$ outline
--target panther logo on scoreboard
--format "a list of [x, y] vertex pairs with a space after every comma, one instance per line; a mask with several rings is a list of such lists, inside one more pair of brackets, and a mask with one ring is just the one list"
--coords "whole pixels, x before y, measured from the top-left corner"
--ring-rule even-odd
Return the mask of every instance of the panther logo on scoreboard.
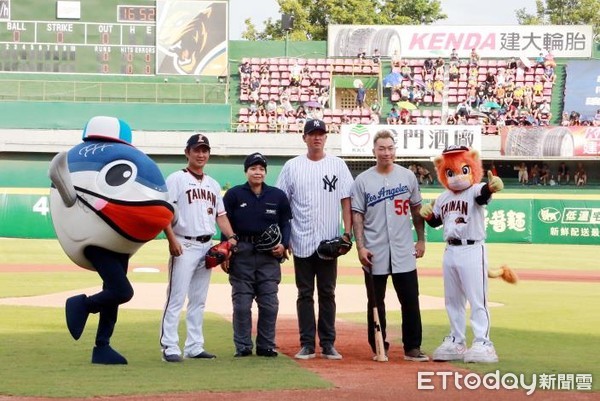
[[0, 0], [0, 21], [9, 21], [10, 19], [10, 0]]
[[[157, 47], [159, 52], [157, 67], [157, 74], [208, 75], [222, 75], [226, 71], [227, 51], [227, 32], [226, 28], [227, 6], [225, 2], [193, 2], [197, 5], [205, 3], [206, 7], [202, 9], [192, 7], [193, 3], [184, 0], [180, 2], [174, 2], [164, 6], [159, 0], [158, 5]], [[188, 4], [185, 9], [180, 8], [180, 4]]]

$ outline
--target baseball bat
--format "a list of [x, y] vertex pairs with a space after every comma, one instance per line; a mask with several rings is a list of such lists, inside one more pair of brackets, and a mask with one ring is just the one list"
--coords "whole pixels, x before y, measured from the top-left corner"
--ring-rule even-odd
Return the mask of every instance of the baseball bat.
[[377, 306], [375, 295], [375, 290], [373, 278], [371, 268], [365, 266], [367, 284], [369, 295], [374, 304], [372, 310], [374, 322], [374, 328], [375, 348], [376, 352], [375, 361], [380, 362], [387, 362], [388, 358], [385, 351], [385, 348]]

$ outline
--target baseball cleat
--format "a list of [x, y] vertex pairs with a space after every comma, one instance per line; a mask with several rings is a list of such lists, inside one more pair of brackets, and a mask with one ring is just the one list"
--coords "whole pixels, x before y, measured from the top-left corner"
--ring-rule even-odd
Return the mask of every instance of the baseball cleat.
[[67, 326], [70, 333], [75, 340], [78, 340], [81, 336], [85, 326], [89, 313], [86, 303], [87, 296], [84, 294], [71, 297], [66, 300], [65, 310]]
[[475, 342], [469, 350], [465, 352], [464, 357], [464, 363], [495, 363], [499, 360], [492, 342]]
[[128, 364], [127, 360], [123, 356], [113, 349], [108, 345], [103, 346], [95, 346], [93, 350], [92, 359], [92, 363], [97, 364], [110, 364], [108, 365], [117, 364]]
[[464, 343], [455, 342], [455, 338], [452, 336], [445, 337], [443, 342], [434, 352], [432, 357], [433, 361], [448, 361], [463, 360], [465, 352], [468, 350]]

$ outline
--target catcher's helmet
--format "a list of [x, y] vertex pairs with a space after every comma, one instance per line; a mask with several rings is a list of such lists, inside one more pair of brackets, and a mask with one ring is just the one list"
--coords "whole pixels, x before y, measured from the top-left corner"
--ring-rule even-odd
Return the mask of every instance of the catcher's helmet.
[[280, 243], [282, 238], [280, 229], [277, 224], [272, 224], [263, 232], [255, 242], [254, 246], [257, 251], [269, 251], [271, 250]]

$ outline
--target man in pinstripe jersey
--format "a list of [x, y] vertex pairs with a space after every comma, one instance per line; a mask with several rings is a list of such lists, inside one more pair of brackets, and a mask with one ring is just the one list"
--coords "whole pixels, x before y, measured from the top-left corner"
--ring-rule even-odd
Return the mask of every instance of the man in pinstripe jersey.
[[[315, 251], [321, 241], [339, 236], [339, 218], [341, 209], [345, 237], [350, 241], [352, 227], [350, 203], [350, 193], [353, 181], [350, 171], [343, 160], [325, 153], [324, 148], [327, 137], [327, 128], [322, 120], [310, 120], [305, 123], [303, 139], [307, 146], [307, 153], [296, 157], [286, 162], [279, 176], [276, 184], [287, 196], [290, 202], [293, 217], [290, 247], [294, 257], [295, 279], [298, 290], [297, 309], [301, 348], [295, 356], [298, 360], [315, 358], [316, 337], [317, 331], [323, 358], [336, 360], [343, 359], [334, 346], [336, 334], [335, 327], [336, 306], [335, 299], [335, 291], [337, 276], [337, 260], [322, 260]], [[315, 317], [314, 302], [315, 280], [318, 294], [318, 323]]]

